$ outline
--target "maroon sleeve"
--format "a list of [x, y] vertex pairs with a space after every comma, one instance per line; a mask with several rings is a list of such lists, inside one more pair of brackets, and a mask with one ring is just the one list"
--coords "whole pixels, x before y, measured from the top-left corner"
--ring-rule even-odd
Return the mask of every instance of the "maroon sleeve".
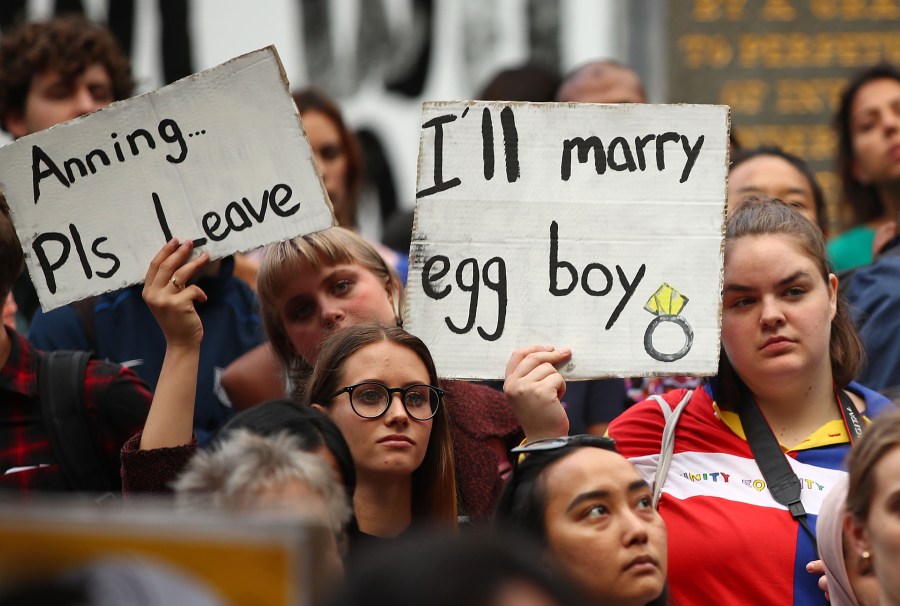
[[172, 484], [177, 478], [198, 449], [197, 437], [193, 435], [191, 443], [175, 447], [140, 450], [141, 432], [135, 435], [124, 444], [121, 451], [121, 468], [122, 488], [125, 498], [139, 494], [170, 493]]

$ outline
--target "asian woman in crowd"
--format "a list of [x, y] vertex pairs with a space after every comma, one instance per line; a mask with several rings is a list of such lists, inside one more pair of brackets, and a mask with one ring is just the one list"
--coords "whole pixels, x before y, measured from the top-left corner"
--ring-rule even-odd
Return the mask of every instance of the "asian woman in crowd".
[[728, 177], [728, 193], [727, 204], [728, 212], [733, 212], [747, 200], [762, 195], [781, 199], [820, 227], [824, 233], [827, 222], [825, 212], [825, 199], [822, 189], [808, 164], [801, 159], [775, 146], [762, 146], [756, 148], [738, 151], [731, 159]]
[[[840, 467], [864, 416], [870, 418], [892, 406], [885, 398], [853, 381], [864, 355], [827, 260], [820, 228], [778, 199], [750, 200], [729, 216], [726, 228], [720, 367], [718, 377], [694, 391], [678, 390], [634, 406], [612, 423], [609, 432], [619, 449], [660, 492], [659, 510], [668, 527], [670, 592], [677, 604], [703, 603], [712, 595], [719, 604], [825, 603], [815, 576], [807, 573], [805, 565], [816, 558], [811, 535], [771, 493], [747, 439], [746, 428], [754, 416], [770, 428], [768, 439], [786, 454], [798, 479], [800, 500], [810, 516], [817, 514], [823, 497], [844, 474]], [[508, 366], [505, 390], [530, 440], [566, 434], [565, 416], [557, 401], [565, 383], [554, 366], [572, 356], [570, 350], [535, 346], [515, 351]], [[664, 454], [661, 441], [668, 417], [673, 416], [674, 442]], [[658, 464], [663, 454], [669, 462], [667, 473]], [[759, 541], [762, 527], [767, 539]]]
[[608, 606], [636, 606], [666, 604], [667, 538], [665, 524], [653, 505], [650, 487], [630, 462], [616, 452], [613, 440], [602, 436], [579, 435], [537, 440], [512, 451], [523, 455], [503, 491], [496, 515], [496, 524], [501, 529], [520, 533], [540, 545], [547, 559], [558, 567], [587, 598], [587, 603]]

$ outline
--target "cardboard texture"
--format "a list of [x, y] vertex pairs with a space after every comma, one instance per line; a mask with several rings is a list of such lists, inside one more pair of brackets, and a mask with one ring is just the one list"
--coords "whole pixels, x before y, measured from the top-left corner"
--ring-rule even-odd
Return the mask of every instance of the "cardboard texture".
[[[161, 567], [164, 571], [189, 579], [191, 583], [235, 606], [303, 606], [322, 603], [328, 584], [327, 553], [330, 531], [312, 511], [307, 515], [282, 516], [265, 513], [212, 511], [196, 512], [177, 510], [172, 502], [130, 502], [127, 508], [100, 507], [86, 500], [46, 498], [23, 504], [8, 502], [0, 505], [0, 587], [8, 588], [24, 581], [49, 580], [89, 565], [100, 567], [111, 562], [131, 566], [135, 576], [146, 566]], [[166, 586], [158, 581], [158, 591], [163, 592]]]
[[169, 238], [191, 239], [213, 259], [332, 226], [334, 217], [274, 47], [266, 47], [158, 90], [18, 140], [0, 149], [0, 183], [11, 208], [14, 223], [25, 252], [27, 264], [44, 310], [142, 281], [152, 258]]
[[549, 104], [464, 101], [424, 103], [420, 145], [416, 211], [404, 326], [427, 343], [444, 378], [502, 379], [509, 356], [518, 347], [537, 344], [571, 347], [574, 357], [561, 371], [568, 379], [679, 374], [714, 375], [718, 365], [729, 115], [725, 106]]

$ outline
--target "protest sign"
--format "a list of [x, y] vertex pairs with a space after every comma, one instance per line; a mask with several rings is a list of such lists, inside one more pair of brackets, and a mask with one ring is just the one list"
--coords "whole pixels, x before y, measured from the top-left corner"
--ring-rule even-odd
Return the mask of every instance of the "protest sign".
[[[106, 595], [108, 603], [121, 603], [121, 598], [151, 587], [155, 590], [153, 603], [182, 604], [174, 595], [186, 600], [189, 592], [197, 603], [225, 603], [237, 606], [303, 606], [323, 603], [332, 574], [333, 531], [324, 524], [321, 513], [312, 505], [305, 513], [300, 506], [288, 513], [263, 509], [255, 512], [201, 511], [178, 509], [172, 501], [131, 501], [127, 507], [102, 507], [89, 500], [73, 498], [50, 498], [46, 496], [23, 503], [8, 500], [0, 505], [0, 586], [6, 591], [20, 583], [39, 581], [46, 587], [77, 571], [108, 582], [95, 583], [92, 589], [113, 591], [117, 580], [121, 585], [117, 600]], [[95, 594], [89, 603], [103, 603]]]
[[21, 139], [0, 149], [0, 178], [42, 307], [47, 311], [68, 302], [142, 281], [153, 256], [169, 238], [191, 239], [214, 258], [329, 227], [333, 222], [333, 215], [274, 47], [268, 47], [242, 56], [154, 92], [117, 103], [108, 108]]
[[539, 344], [571, 347], [574, 356], [561, 372], [571, 379], [669, 374], [715, 375], [718, 361], [721, 300], [722, 255], [729, 112], [725, 106], [490, 103], [473, 101], [425, 103], [420, 144], [416, 215], [411, 250], [405, 326], [429, 345], [442, 377], [477, 379], [502, 378], [510, 353], [519, 346]]

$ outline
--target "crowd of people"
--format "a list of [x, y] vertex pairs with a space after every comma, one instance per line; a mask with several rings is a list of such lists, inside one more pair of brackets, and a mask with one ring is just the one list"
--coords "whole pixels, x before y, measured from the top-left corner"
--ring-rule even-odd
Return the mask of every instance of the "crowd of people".
[[[144, 495], [174, 494], [174, 509], [314, 514], [332, 534], [322, 559], [333, 588], [332, 603], [600, 605], [715, 604], [900, 604], [900, 515], [900, 412], [893, 412], [900, 376], [897, 300], [900, 292], [897, 221], [900, 210], [900, 69], [883, 63], [852, 76], [835, 116], [838, 144], [836, 164], [855, 223], [850, 230], [826, 239], [826, 197], [806, 161], [775, 146], [741, 150], [739, 123], [733, 136], [726, 211], [720, 365], [716, 376], [609, 379], [568, 384], [558, 369], [573, 355], [565, 343], [531, 344], [511, 352], [503, 385], [443, 380], [425, 343], [403, 329], [403, 286], [408, 254], [357, 234], [356, 209], [363, 165], [359, 147], [335, 103], [317, 90], [300, 91], [293, 97], [336, 216], [336, 226], [216, 261], [177, 234], [151, 260], [143, 284], [39, 313], [7, 207], [0, 214], [0, 295], [11, 313], [0, 333], [1, 485], [10, 494], [71, 491], [124, 495], [124, 506]], [[16, 139], [90, 112], [133, 93], [131, 69], [106, 29], [82, 19], [69, 17], [25, 25], [0, 37], [0, 125]], [[485, 87], [482, 98], [521, 101], [646, 103], [639, 76], [622, 63], [597, 60], [561, 78], [535, 65], [506, 71]], [[92, 351], [67, 365], [59, 350]], [[74, 375], [80, 388], [66, 392], [57, 379]]]

